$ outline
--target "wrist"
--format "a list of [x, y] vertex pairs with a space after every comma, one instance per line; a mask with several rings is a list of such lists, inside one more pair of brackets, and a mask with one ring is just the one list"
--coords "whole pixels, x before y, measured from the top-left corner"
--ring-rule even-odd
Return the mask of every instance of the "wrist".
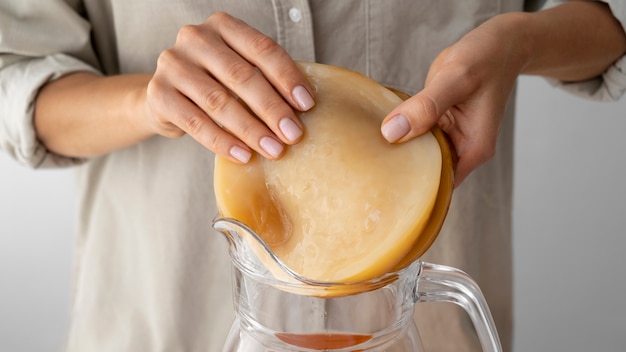
[[496, 16], [492, 19], [494, 27], [493, 32], [501, 38], [497, 38], [503, 45], [508, 54], [508, 64], [511, 72], [516, 76], [525, 72], [532, 63], [534, 59], [533, 54], [535, 51], [533, 48], [534, 44], [532, 40], [533, 38], [530, 31], [533, 19], [532, 14], [523, 12], [511, 12]]
[[150, 137], [156, 134], [153, 124], [150, 123], [150, 114], [147, 102], [147, 90], [148, 84], [152, 76], [148, 74], [127, 75], [126, 79], [131, 83], [122, 104], [124, 106], [122, 110], [129, 127], [133, 130], [136, 137], [142, 140]]
[[79, 72], [59, 78], [49, 83], [41, 89], [36, 101], [34, 123], [38, 137], [48, 149], [58, 154], [73, 157], [92, 157], [133, 145], [153, 135], [150, 129], [144, 112], [145, 92], [150, 75], [124, 75], [105, 77], [91, 73]]

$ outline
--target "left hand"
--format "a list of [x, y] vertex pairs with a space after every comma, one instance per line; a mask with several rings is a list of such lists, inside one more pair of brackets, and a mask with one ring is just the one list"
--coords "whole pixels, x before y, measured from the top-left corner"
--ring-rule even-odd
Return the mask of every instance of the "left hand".
[[449, 135], [458, 157], [458, 163], [455, 175], [455, 185], [459, 185], [473, 170], [494, 156], [498, 132], [509, 96], [523, 67], [523, 53], [511, 34], [506, 31], [509, 19], [497, 16], [470, 32], [455, 44], [441, 52], [431, 66], [423, 90], [395, 108], [384, 120], [381, 130], [386, 139], [392, 143], [407, 141], [426, 132], [436, 123]]

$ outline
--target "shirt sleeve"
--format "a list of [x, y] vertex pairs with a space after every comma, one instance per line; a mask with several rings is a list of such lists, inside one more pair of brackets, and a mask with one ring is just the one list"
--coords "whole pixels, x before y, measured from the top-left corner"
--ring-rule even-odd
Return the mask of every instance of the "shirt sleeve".
[[98, 72], [98, 64], [90, 43], [90, 25], [80, 14], [80, 5], [60, 0], [21, 0], [13, 2], [6, 1], [0, 2], [0, 148], [22, 164], [35, 168], [42, 167], [59, 167], [79, 164], [82, 160], [60, 156], [48, 151], [37, 138], [33, 123], [33, 115], [36, 96], [41, 87], [50, 81], [72, 72], [83, 71]]
[[[589, 80], [577, 82], [565, 82], [558, 80], [549, 78], [548, 80], [552, 85], [565, 90], [575, 95], [600, 101], [615, 101], [621, 98], [626, 91], [626, 55], [614, 62], [602, 75]], [[616, 19], [617, 18], [626, 32], [626, 1], [622, 0], [604, 0], [603, 2], [608, 4]], [[553, 6], [568, 0], [549, 0], [544, 6]]]

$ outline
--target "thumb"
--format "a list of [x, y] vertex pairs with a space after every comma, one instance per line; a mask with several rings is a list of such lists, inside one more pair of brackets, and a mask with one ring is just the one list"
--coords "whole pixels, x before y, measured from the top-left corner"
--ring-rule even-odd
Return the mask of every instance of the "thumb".
[[382, 123], [381, 132], [384, 138], [391, 143], [404, 142], [421, 135], [431, 129], [446, 112], [451, 107], [463, 101], [470, 95], [471, 89], [468, 87], [460, 87], [454, 79], [448, 75], [438, 75], [438, 77], [434, 77], [422, 91], [400, 104], [385, 117]]

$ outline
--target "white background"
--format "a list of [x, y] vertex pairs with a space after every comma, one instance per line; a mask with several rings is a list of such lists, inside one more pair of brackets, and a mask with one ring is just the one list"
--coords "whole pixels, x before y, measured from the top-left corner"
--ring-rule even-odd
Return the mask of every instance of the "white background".
[[[626, 141], [622, 138], [626, 130], [626, 98], [618, 103], [595, 103], [576, 98], [551, 87], [541, 78], [522, 77], [518, 96], [514, 218], [515, 352], [538, 351], [623, 351], [626, 344], [626, 261], [623, 254], [626, 249], [626, 187], [623, 181], [626, 176]], [[75, 194], [71, 170], [30, 170], [16, 164], [5, 154], [0, 153], [0, 352], [60, 351], [68, 324], [73, 236], [75, 213]]]

